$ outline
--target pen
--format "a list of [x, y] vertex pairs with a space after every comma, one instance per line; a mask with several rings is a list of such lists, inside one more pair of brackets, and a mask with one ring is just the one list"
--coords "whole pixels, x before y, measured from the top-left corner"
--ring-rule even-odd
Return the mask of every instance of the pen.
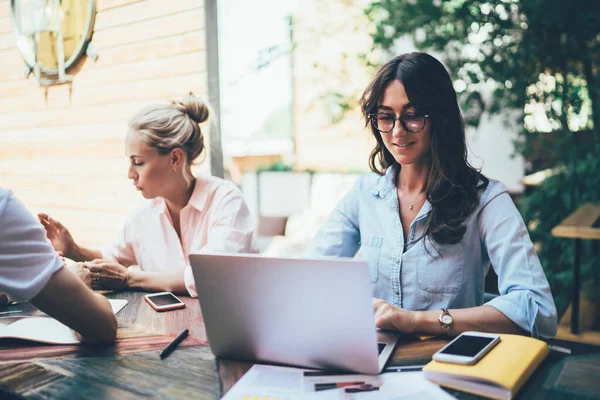
[[347, 388], [344, 390], [346, 394], [347, 393], [355, 393], [372, 391], [376, 391], [380, 390], [380, 387], [378, 386], [367, 386], [363, 387], [357, 387]]
[[11, 311], [6, 311], [0, 312], [0, 316], [1, 315], [16, 313], [20, 313], [23, 311], [19, 310], [13, 310]]
[[363, 385], [366, 383], [363, 381], [358, 381], [356, 382], [343, 382], [321, 383], [315, 383], [315, 391], [318, 391], [339, 388], [353, 386]]
[[548, 348], [553, 351], [560, 352], [567, 354], [571, 354], [572, 353], [570, 349], [554, 345], [549, 345]]
[[350, 372], [330, 371], [326, 371], [318, 370], [316, 371], [304, 371], [303, 374], [304, 377], [331, 376], [348, 375], [354, 375], [354, 373]]
[[422, 365], [418, 365], [414, 366], [396, 367], [392, 367], [386, 368], [381, 372], [407, 372], [422, 371], [422, 370], [424, 366]]
[[189, 329], [186, 329], [183, 331], [159, 353], [160, 358], [162, 359], [168, 356], [177, 346], [177, 345], [187, 337], [189, 333]]

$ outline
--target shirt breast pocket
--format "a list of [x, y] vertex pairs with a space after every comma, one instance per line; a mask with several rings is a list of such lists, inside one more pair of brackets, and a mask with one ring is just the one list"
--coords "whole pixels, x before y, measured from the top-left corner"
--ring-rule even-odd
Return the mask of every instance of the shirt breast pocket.
[[365, 253], [366, 253], [365, 258], [369, 266], [371, 279], [371, 283], [376, 283], [379, 278], [379, 266], [381, 249], [383, 241], [383, 237], [372, 237], [368, 239], [364, 247]]
[[424, 291], [434, 293], [456, 293], [460, 291], [464, 281], [465, 251], [466, 247], [465, 243], [449, 244], [445, 245], [433, 244], [427, 241], [427, 248], [421, 248], [422, 254], [419, 255], [417, 263], [417, 281], [420, 288]]

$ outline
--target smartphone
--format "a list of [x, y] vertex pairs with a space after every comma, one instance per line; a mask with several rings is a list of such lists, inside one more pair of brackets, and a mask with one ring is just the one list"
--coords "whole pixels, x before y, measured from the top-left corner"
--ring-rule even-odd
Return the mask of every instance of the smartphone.
[[153, 308], [157, 311], [165, 311], [183, 308], [185, 307], [185, 303], [184, 303], [174, 295], [170, 292], [158, 292], [160, 293], [149, 294], [144, 296], [144, 298], [150, 305]]
[[476, 332], [463, 332], [449, 343], [433, 355], [433, 360], [443, 362], [469, 365], [474, 364], [493, 348], [496, 344], [500, 342], [500, 335], [496, 334]]

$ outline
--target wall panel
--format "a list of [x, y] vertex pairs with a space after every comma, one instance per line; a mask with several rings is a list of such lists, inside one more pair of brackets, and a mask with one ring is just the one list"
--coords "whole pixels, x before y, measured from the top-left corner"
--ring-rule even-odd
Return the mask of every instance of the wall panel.
[[[23, 75], [23, 62], [17, 50], [14, 36], [10, 30], [10, 1], [0, 0], [0, 144], [0, 186], [11, 189], [32, 212], [47, 212], [64, 223], [82, 245], [99, 246], [112, 241], [129, 211], [143, 199], [127, 178], [128, 161], [124, 154], [124, 138], [127, 131], [127, 120], [143, 106], [180, 98], [190, 90], [207, 99], [206, 52], [203, 0], [98, 0], [97, 27], [92, 40], [99, 53], [97, 63], [88, 58], [78, 66], [72, 88], [67, 85], [52, 87], [46, 91], [31, 77], [27, 80]], [[199, 173], [207, 173], [210, 163], [207, 159], [203, 165], [196, 168]]]

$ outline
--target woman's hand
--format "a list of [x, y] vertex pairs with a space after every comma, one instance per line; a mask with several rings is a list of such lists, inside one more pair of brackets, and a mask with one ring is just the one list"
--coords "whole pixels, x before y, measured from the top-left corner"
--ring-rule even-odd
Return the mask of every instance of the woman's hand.
[[74, 258], [72, 254], [75, 247], [75, 242], [68, 229], [62, 225], [59, 221], [52, 219], [49, 215], [39, 212], [38, 217], [42, 225], [45, 229], [48, 238], [57, 252], [62, 252], [63, 255], [69, 258]]
[[416, 312], [405, 310], [399, 307], [392, 305], [381, 299], [373, 298], [373, 302], [376, 327], [385, 330], [397, 330], [403, 333], [409, 334], [415, 332], [416, 320]]
[[91, 285], [92, 289], [105, 289], [118, 290], [128, 288], [128, 269], [125, 267], [115, 262], [100, 259], [96, 259], [92, 261], [83, 263], [84, 267], [88, 269], [91, 273]]
[[90, 270], [84, 267], [83, 263], [73, 263], [66, 266], [69, 270], [75, 274], [88, 288], [91, 288], [92, 274]]

